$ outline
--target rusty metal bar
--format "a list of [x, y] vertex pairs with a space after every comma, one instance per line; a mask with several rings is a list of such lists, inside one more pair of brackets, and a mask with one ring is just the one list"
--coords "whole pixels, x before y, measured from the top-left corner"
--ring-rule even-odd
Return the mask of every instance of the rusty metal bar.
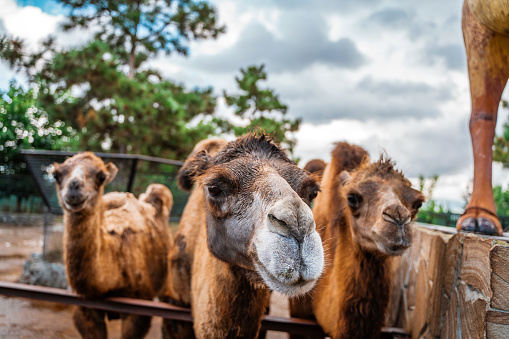
[[[110, 153], [94, 152], [94, 154], [102, 158], [134, 159], [155, 162], [164, 164], [168, 164], [173, 165], [182, 166], [184, 162], [182, 161], [160, 158], [135, 154], [114, 153]], [[80, 152], [70, 151], [62, 151], [40, 150], [29, 150], [25, 149], [20, 151], [22, 155], [45, 155], [72, 156]]]
[[142, 315], [159, 316], [165, 318], [183, 321], [192, 322], [191, 314], [189, 309], [175, 306], [166, 303], [120, 297], [113, 297], [102, 299], [85, 299], [74, 293], [66, 290], [47, 287], [5, 282], [0, 282], [0, 293], [9, 296], [26, 298], [75, 305], [116, 312], [127, 313]]
[[[6, 282], [0, 281], [0, 294], [13, 297], [19, 297], [75, 305], [116, 312], [152, 316], [159, 316], [164, 318], [187, 322], [192, 322], [192, 318], [190, 309], [176, 306], [161, 302], [120, 297], [113, 297], [102, 299], [85, 299], [70, 291], [54, 288]], [[326, 337], [320, 326], [314, 321], [305, 319], [293, 318], [287, 318], [271, 316], [265, 316], [262, 321], [261, 329], [265, 330], [280, 331], [292, 334], [297, 334], [318, 337]], [[383, 328], [381, 338], [410, 338], [409, 334], [398, 328]]]

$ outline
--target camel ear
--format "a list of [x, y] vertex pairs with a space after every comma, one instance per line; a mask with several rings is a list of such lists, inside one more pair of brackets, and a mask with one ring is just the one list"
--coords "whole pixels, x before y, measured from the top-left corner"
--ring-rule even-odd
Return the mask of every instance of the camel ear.
[[49, 171], [49, 174], [53, 174], [54, 173], [59, 169], [60, 165], [59, 163], [55, 162], [53, 162], [53, 169], [50, 173]]
[[345, 185], [346, 184], [350, 181], [351, 177], [350, 173], [347, 171], [345, 170], [340, 173], [340, 181], [341, 185]]
[[108, 176], [106, 180], [106, 183], [108, 183], [112, 181], [115, 177], [118, 171], [118, 170], [117, 166], [110, 162], [106, 166], [106, 168], [108, 172]]
[[189, 157], [179, 171], [177, 175], [177, 181], [179, 188], [185, 191], [189, 191], [192, 189], [193, 185], [197, 178], [205, 172], [210, 166], [212, 159], [209, 154], [206, 150], [202, 150], [197, 153]]

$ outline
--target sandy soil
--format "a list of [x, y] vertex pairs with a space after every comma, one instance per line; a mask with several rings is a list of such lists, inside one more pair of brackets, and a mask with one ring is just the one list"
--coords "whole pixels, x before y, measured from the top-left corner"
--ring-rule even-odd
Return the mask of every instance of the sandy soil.
[[[71, 316], [73, 306], [25, 299], [0, 296], [0, 338], [60, 338], [64, 339], [79, 338], [79, 334], [73, 327]], [[20, 276], [25, 260], [34, 252], [41, 252], [43, 243], [43, 232], [41, 227], [18, 227], [0, 226], [0, 281], [16, 282]], [[289, 315], [287, 299], [280, 295], [273, 295], [271, 302], [271, 315], [287, 317]], [[161, 338], [161, 330], [162, 318], [154, 317], [151, 328], [146, 338], [151, 339]], [[109, 338], [120, 338], [120, 321], [109, 321], [108, 326]], [[269, 332], [266, 338], [277, 339], [289, 338], [287, 333]]]

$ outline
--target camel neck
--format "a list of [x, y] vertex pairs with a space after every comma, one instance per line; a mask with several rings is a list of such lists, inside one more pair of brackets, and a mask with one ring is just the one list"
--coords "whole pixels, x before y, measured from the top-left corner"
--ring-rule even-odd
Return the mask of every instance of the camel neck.
[[99, 294], [96, 287], [98, 285], [90, 282], [100, 282], [102, 280], [96, 275], [100, 273], [95, 269], [100, 256], [99, 252], [102, 246], [101, 229], [104, 217], [104, 212], [102, 199], [98, 199], [95, 205], [99, 208], [91, 208], [92, 213], [82, 212], [76, 213], [64, 212], [65, 229], [64, 238], [64, 256], [69, 283], [74, 290], [80, 294], [91, 296]]
[[386, 309], [388, 305], [392, 283], [391, 270], [391, 257], [385, 255], [372, 253], [364, 251], [354, 242], [350, 235], [350, 241], [342, 242], [337, 248], [334, 265], [337, 267], [344, 266], [339, 269], [344, 274], [338, 275], [342, 281], [345, 295], [349, 296], [342, 307], [342, 316], [346, 319], [343, 323], [344, 329], [344, 333], [355, 333], [360, 338], [378, 338], [384, 321]]

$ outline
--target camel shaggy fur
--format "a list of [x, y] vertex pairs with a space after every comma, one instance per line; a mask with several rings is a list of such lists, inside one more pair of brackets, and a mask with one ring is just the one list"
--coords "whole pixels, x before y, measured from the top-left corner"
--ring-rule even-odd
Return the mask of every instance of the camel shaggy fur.
[[332, 153], [332, 160], [325, 170], [322, 182], [323, 192], [317, 197], [313, 211], [317, 225], [325, 227], [320, 230], [329, 262], [322, 277], [308, 298], [292, 301], [291, 306], [292, 315], [304, 317], [314, 315], [326, 333], [333, 338], [379, 338], [389, 298], [392, 281], [392, 258], [401, 254], [410, 246], [412, 238], [411, 223], [414, 219], [424, 199], [422, 193], [411, 188], [411, 184], [399, 171], [395, 170], [393, 162], [382, 156], [378, 162], [370, 163], [366, 153], [362, 148], [339, 142]]
[[492, 187], [492, 162], [493, 158], [492, 149], [496, 126], [498, 106], [505, 86], [509, 77], [509, 0], [464, 0], [462, 16], [462, 26], [467, 58], [471, 98], [470, 132], [471, 136], [474, 162], [474, 168], [473, 191], [464, 213], [457, 222], [457, 229], [467, 231], [494, 235], [502, 233], [502, 226], [497, 216]]
[[[69, 158], [62, 164], [54, 164], [53, 175], [55, 179], [60, 204], [64, 210], [64, 259], [69, 284], [74, 291], [87, 298], [118, 296], [138, 298], [150, 300], [162, 293], [166, 285], [168, 269], [167, 257], [171, 242], [167, 219], [173, 203], [172, 195], [168, 188], [162, 185], [150, 185], [142, 198], [138, 200], [130, 193], [113, 192], [103, 195], [104, 186], [114, 178], [117, 172], [116, 166], [109, 162], [106, 166], [101, 159], [88, 151]], [[104, 311], [76, 307], [73, 316], [74, 324], [83, 338], [99, 339], [107, 337]], [[143, 338], [150, 327], [150, 317], [134, 315], [122, 315], [122, 338]]]
[[[186, 161], [180, 173], [179, 182], [183, 188], [188, 189], [195, 185], [184, 212], [175, 239], [175, 245], [170, 259], [171, 273], [169, 293], [172, 301], [178, 304], [191, 306], [194, 323], [194, 334], [200, 338], [256, 338], [260, 328], [261, 320], [268, 303], [269, 291], [273, 290], [292, 296], [308, 292], [320, 276], [324, 265], [323, 248], [309, 206], [319, 190], [319, 185], [309, 173], [297, 167], [281, 149], [264, 136], [247, 135], [231, 142], [215, 140], [200, 143]], [[181, 338], [194, 335], [175, 322], [165, 321], [167, 336]]]

